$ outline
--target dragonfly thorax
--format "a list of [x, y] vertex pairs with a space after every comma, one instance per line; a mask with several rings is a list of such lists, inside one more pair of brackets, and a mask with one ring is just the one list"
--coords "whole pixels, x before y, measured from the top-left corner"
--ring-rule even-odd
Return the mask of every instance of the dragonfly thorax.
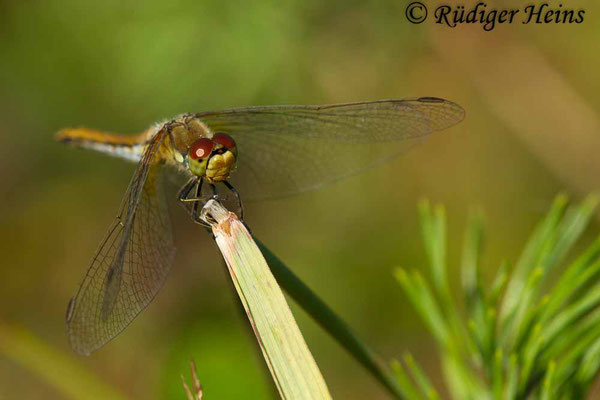
[[235, 142], [229, 135], [222, 133], [215, 133], [212, 138], [201, 138], [192, 143], [188, 151], [186, 159], [188, 168], [192, 174], [206, 179], [210, 183], [222, 182], [228, 179], [230, 173], [235, 167], [237, 156], [237, 147]]

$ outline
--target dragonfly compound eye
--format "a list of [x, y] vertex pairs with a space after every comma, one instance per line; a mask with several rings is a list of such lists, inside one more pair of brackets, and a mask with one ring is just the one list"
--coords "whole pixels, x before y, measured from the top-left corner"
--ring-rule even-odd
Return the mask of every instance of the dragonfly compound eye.
[[213, 137], [213, 141], [216, 143], [220, 144], [227, 149], [233, 150], [236, 146], [236, 144], [233, 138], [227, 134], [223, 133], [216, 133]]
[[198, 160], [207, 159], [211, 154], [214, 147], [213, 141], [207, 138], [202, 138], [197, 140], [190, 146], [189, 153], [189, 157], [194, 160]]

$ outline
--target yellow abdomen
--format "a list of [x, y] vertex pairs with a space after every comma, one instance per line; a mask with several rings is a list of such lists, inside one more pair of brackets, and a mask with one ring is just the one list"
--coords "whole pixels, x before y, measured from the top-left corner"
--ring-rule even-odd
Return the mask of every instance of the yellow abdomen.
[[139, 161], [147, 143], [156, 132], [153, 130], [148, 130], [136, 135], [120, 135], [84, 128], [73, 128], [61, 130], [57, 136], [57, 140], [64, 143], [105, 153], [135, 162]]

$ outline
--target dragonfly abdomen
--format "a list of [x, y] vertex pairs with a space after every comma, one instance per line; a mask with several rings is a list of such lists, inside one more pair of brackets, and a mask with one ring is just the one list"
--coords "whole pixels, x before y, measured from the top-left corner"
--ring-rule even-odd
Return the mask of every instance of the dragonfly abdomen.
[[139, 161], [148, 141], [155, 132], [151, 131], [146, 131], [137, 135], [120, 135], [92, 130], [85, 128], [75, 128], [73, 129], [66, 129], [59, 132], [57, 139], [64, 143], [79, 147], [93, 150], [135, 162]]

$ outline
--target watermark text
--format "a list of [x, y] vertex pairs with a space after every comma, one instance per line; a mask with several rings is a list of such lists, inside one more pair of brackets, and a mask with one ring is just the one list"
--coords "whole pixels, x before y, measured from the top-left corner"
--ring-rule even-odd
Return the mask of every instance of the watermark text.
[[[520, 8], [507, 8], [501, 9], [489, 6], [486, 2], [479, 2], [470, 8], [459, 4], [449, 5], [442, 5], [435, 8], [431, 14], [431, 19], [434, 23], [453, 28], [463, 24], [479, 24], [486, 31], [491, 31], [499, 25], [506, 24], [580, 24], [584, 22], [585, 10], [566, 7], [561, 4], [551, 5], [547, 2], [526, 5]], [[427, 19], [429, 12], [426, 6], [421, 2], [416, 1], [410, 3], [406, 9], [406, 17], [409, 22], [416, 24], [422, 23]]]

